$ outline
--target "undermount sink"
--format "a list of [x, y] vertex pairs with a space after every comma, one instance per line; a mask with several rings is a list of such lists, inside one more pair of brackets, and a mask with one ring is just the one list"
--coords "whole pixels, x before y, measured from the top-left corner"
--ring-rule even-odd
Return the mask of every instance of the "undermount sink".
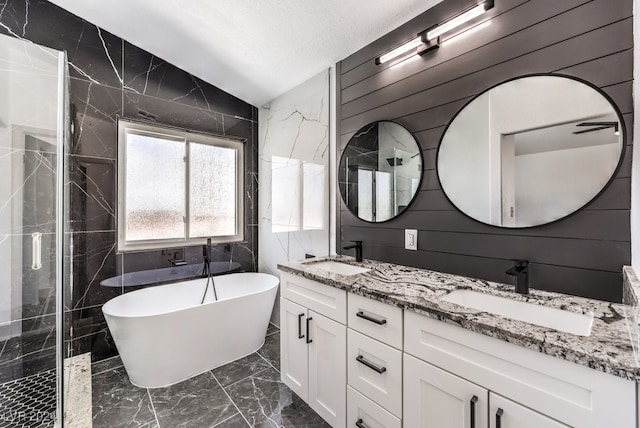
[[360, 267], [344, 263], [333, 261], [322, 261], [320, 262], [315, 262], [311, 264], [308, 264], [308, 266], [344, 276], [349, 276], [358, 274], [370, 271], [370, 269]]
[[554, 308], [504, 298], [470, 290], [455, 290], [440, 299], [444, 301], [513, 319], [564, 332], [582, 336], [590, 336], [593, 321], [593, 314], [582, 314]]

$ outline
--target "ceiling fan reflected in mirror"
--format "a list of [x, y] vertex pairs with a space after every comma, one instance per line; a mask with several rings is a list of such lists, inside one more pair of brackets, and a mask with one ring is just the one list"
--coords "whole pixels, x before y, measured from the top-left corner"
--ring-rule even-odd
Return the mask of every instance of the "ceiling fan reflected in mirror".
[[585, 129], [578, 131], [572, 133], [575, 135], [587, 133], [613, 128], [615, 135], [619, 135], [619, 122], [583, 122], [576, 125], [576, 126], [581, 127], [590, 127], [589, 129]]

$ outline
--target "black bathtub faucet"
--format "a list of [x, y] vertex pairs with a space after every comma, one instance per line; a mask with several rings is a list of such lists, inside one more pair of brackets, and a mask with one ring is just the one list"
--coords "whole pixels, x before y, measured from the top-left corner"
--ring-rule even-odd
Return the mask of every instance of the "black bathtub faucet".
[[529, 285], [528, 287], [529, 277], [528, 279], [529, 273], [528, 267], [529, 263], [528, 260], [514, 259], [515, 265], [504, 273], [508, 275], [515, 277], [515, 289], [516, 293], [523, 294], [529, 294]]
[[355, 244], [343, 247], [343, 250], [355, 249], [355, 257], [357, 262], [362, 262], [363, 260], [363, 256], [362, 252], [363, 248], [362, 243], [364, 241], [350, 241], [354, 243]]

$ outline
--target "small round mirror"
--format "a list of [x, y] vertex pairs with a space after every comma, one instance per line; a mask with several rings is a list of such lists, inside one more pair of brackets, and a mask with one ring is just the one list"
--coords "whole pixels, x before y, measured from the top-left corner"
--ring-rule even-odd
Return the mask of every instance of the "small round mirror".
[[511, 80], [494, 87], [470, 101], [451, 121], [443, 136], [438, 150], [437, 169], [441, 186], [447, 197], [458, 209], [475, 220], [499, 227], [518, 228], [536, 226], [556, 221], [575, 212], [595, 198], [608, 184], [616, 172], [624, 151], [624, 125], [618, 110], [605, 94], [591, 85], [577, 79], [558, 75], [533, 75]]
[[370, 222], [382, 222], [392, 219], [404, 211], [411, 202], [419, 189], [422, 175], [422, 155], [416, 140], [409, 131], [397, 123], [389, 121], [379, 121], [367, 125], [356, 132], [349, 141], [342, 155], [338, 171], [340, 192], [345, 203], [351, 212], [361, 219]]

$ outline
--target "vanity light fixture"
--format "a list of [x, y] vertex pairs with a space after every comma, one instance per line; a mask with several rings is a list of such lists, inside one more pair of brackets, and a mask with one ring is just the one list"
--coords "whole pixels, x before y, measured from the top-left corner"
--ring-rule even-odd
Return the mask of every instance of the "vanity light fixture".
[[494, 6], [494, 0], [486, 0], [469, 9], [450, 20], [444, 23], [428, 29], [418, 34], [416, 38], [412, 39], [389, 52], [374, 59], [377, 66], [395, 59], [400, 60], [415, 54], [422, 55], [439, 48], [440, 36], [481, 15]]
[[450, 20], [442, 24], [427, 32], [426, 38], [429, 40], [433, 40], [465, 23], [470, 21], [476, 18], [492, 8], [494, 5], [494, 0], [487, 0], [462, 13]]

